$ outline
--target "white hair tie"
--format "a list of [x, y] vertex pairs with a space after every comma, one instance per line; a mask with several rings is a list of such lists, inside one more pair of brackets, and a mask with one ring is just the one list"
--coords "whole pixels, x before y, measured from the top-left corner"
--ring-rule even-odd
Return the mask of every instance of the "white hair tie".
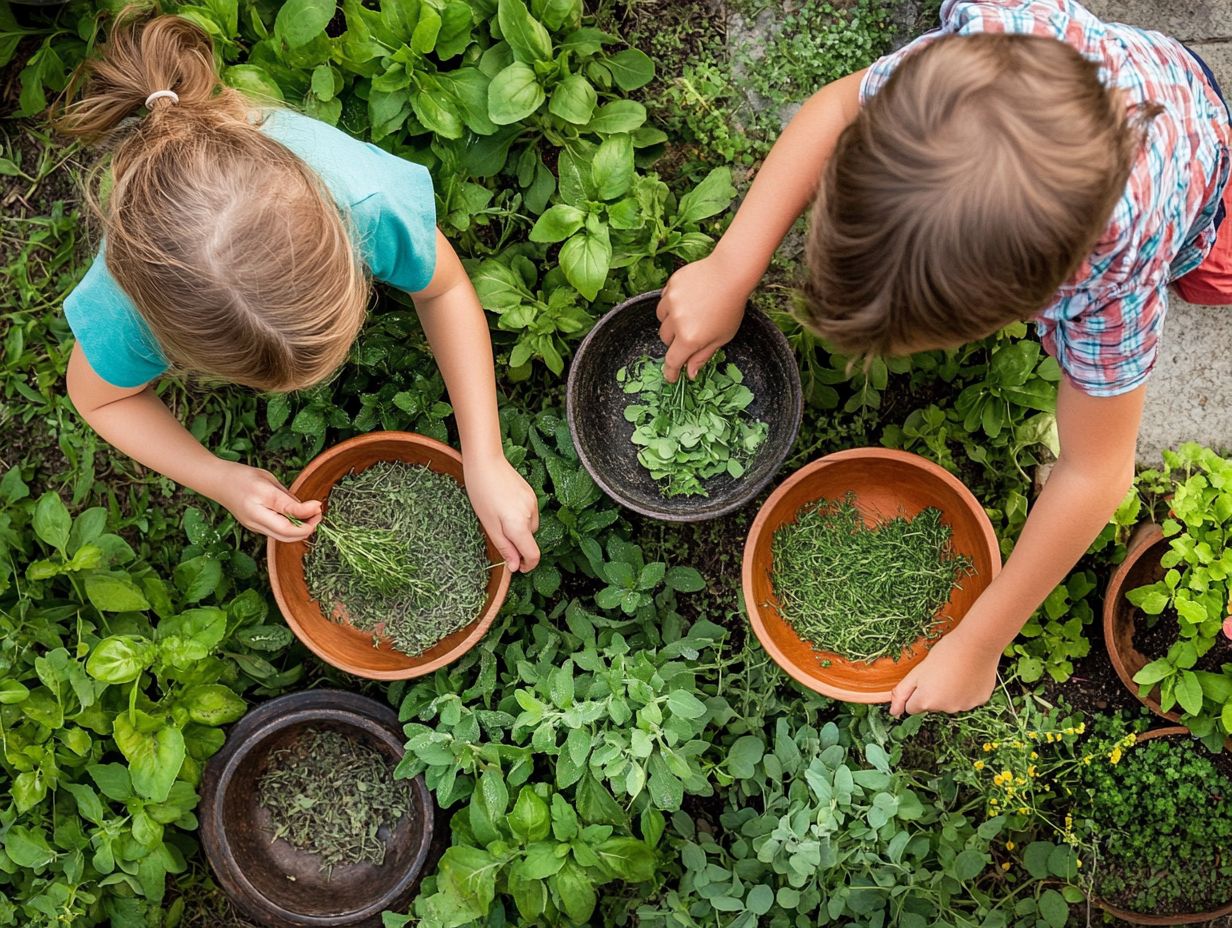
[[170, 89], [156, 91], [149, 94], [144, 103], [148, 110], [154, 102], [160, 99], [165, 98], [171, 100], [173, 104], [179, 104], [179, 95]]

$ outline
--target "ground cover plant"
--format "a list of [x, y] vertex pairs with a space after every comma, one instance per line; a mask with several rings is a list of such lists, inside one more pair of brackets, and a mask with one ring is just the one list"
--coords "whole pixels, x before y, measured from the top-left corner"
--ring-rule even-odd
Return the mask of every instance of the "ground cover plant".
[[[1227, 758], [1215, 758], [1189, 737], [1157, 738], [1135, 744], [1136, 735], [1117, 718], [1097, 726], [1111, 747], [1083, 769], [1081, 800], [1075, 808], [1075, 818], [1083, 821], [1095, 840], [1093, 887], [1099, 896], [1130, 911], [1156, 915], [1209, 912], [1228, 903], [1232, 865], [1225, 852], [1232, 829], [1232, 815], [1225, 801], [1229, 788]], [[1203, 815], [1193, 815], [1193, 809], [1206, 809]]]
[[273, 831], [270, 841], [280, 839], [320, 859], [321, 869], [329, 874], [335, 865], [369, 862], [379, 866], [384, 860], [386, 849], [381, 828], [392, 829], [410, 809], [409, 789], [393, 780], [393, 765], [376, 749], [345, 733], [327, 730], [310, 730], [300, 733], [293, 742], [270, 755], [269, 766], [256, 784], [258, 801], [268, 813]]
[[[0, 837], [0, 926], [245, 927], [215, 888], [193, 835], [200, 769], [247, 704], [318, 681], [363, 690], [399, 708], [408, 743], [398, 776], [422, 775], [445, 814], [437, 824], [446, 847], [409, 912], [386, 913], [385, 925], [904, 926], [1063, 926], [1087, 885], [1064, 820], [1082, 721], [1114, 699], [1093, 620], [1103, 584], [1141, 510], [1135, 495], [1010, 649], [1004, 666], [1017, 672], [997, 721], [976, 715], [961, 772], [936, 761], [949, 721], [893, 723], [879, 708], [840, 705], [794, 687], [749, 636], [735, 591], [749, 510], [694, 528], [669, 527], [630, 516], [605, 498], [580, 465], [563, 419], [563, 370], [590, 322], [623, 298], [660, 286], [679, 262], [705, 254], [785, 111], [817, 82], [865, 65], [889, 44], [895, 3], [513, 0], [206, 0], [169, 4], [213, 35], [229, 82], [304, 110], [433, 171], [439, 223], [461, 253], [492, 322], [505, 452], [540, 495], [542, 566], [513, 580], [506, 606], [481, 644], [461, 660], [413, 683], [362, 684], [315, 661], [276, 616], [259, 562], [262, 547], [225, 513], [126, 462], [84, 429], [61, 390], [71, 340], [58, 306], [88, 264], [92, 243], [72, 181], [87, 155], [52, 143], [39, 120], [0, 122], [0, 264], [7, 301], [0, 316]], [[783, 328], [797, 352], [810, 407], [789, 467], [853, 444], [883, 444], [920, 453], [958, 474], [985, 504], [1007, 553], [1026, 517], [1034, 468], [1055, 452], [1055, 366], [1022, 324], [965, 348], [855, 366], [807, 334], [791, 315], [795, 255], [789, 244], [755, 299]], [[413, 430], [448, 442], [455, 438], [445, 389], [406, 298], [383, 292], [347, 364], [332, 381], [288, 397], [160, 384], [173, 410], [215, 453], [291, 476], [326, 445], [375, 428]], [[116, 9], [110, 0], [72, 0], [49, 11], [0, 6], [0, 62], [5, 112], [37, 117]], [[1006, 772], [1035, 782], [1028, 813], [1002, 812]], [[735, 65], [759, 15], [775, 32], [753, 67]], [[1013, 747], [1032, 732], [1058, 737], [1044, 750]]]
[[875, 517], [870, 526], [854, 492], [838, 500], [820, 499], [800, 509], [794, 520], [777, 529], [772, 543], [772, 581], [779, 614], [806, 641], [816, 649], [856, 661], [872, 662], [883, 657], [898, 658], [921, 639], [932, 640], [945, 617], [942, 612], [956, 585], [973, 572], [971, 559], [951, 550], [952, 529], [942, 521], [941, 511], [930, 507], [913, 516]]
[[404, 654], [416, 656], [480, 616], [486, 599], [489, 567], [484, 536], [463, 489], [450, 476], [436, 473], [427, 467], [399, 462], [378, 462], [362, 471], [344, 476], [330, 491], [323, 533], [310, 545], [303, 561], [309, 593], [321, 604], [323, 614], [373, 634], [375, 645], [384, 639]]
[[638, 461], [660, 485], [663, 496], [708, 496], [704, 482], [723, 473], [735, 478], [741, 477], [767, 437], [769, 425], [746, 412], [755, 395], [743, 382], [743, 374], [720, 350], [692, 379], [682, 376], [672, 385], [663, 376], [663, 360], [644, 357], [617, 372], [616, 379], [634, 400], [625, 407], [624, 418], [635, 426], [630, 441], [639, 448]]

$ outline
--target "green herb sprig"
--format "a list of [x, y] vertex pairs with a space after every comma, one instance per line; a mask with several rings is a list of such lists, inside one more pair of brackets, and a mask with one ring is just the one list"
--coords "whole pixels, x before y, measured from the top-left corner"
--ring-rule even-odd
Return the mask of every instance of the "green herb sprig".
[[794, 521], [777, 529], [772, 544], [772, 579], [780, 613], [802, 638], [819, 650], [836, 653], [850, 660], [870, 662], [886, 656], [896, 659], [917, 640], [935, 636], [939, 612], [962, 577], [974, 573], [970, 559], [951, 551], [951, 528], [942, 522], [940, 510], [929, 507], [911, 519], [898, 516], [868, 528], [852, 492], [839, 501], [820, 500], [803, 507]]
[[381, 865], [387, 849], [379, 831], [383, 825], [394, 826], [410, 809], [407, 785], [394, 781], [392, 764], [375, 749], [344, 733], [328, 730], [310, 730], [271, 755], [268, 769], [258, 782], [258, 801], [270, 814], [274, 840], [284, 839], [297, 848], [320, 857], [322, 870], [329, 872], [337, 864], [352, 864], [366, 861]]
[[664, 497], [709, 495], [704, 482], [723, 473], [739, 478], [768, 436], [768, 424], [754, 418], [746, 412], [755, 395], [743, 382], [743, 373], [719, 351], [693, 381], [683, 375], [673, 384], [663, 377], [662, 360], [644, 356], [633, 365], [619, 370], [616, 378], [627, 394], [636, 394], [636, 401], [625, 407], [625, 418], [635, 426], [631, 442], [640, 448], [637, 460], [660, 484]]
[[327, 517], [318, 528], [320, 535], [305, 555], [305, 573], [309, 591], [327, 614], [344, 620], [364, 631], [384, 634], [395, 648], [413, 657], [477, 618], [486, 600], [489, 568], [484, 536], [464, 491], [453, 479], [422, 466], [396, 462], [380, 462], [362, 472], [342, 478], [329, 494]]

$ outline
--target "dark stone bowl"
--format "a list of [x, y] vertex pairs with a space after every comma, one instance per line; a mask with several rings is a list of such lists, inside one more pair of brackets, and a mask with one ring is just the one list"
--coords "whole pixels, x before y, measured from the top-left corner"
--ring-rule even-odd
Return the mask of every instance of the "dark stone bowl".
[[715, 518], [737, 510], [753, 500], [774, 477], [794, 444], [801, 422], [803, 404], [799, 373], [793, 351], [780, 329], [764, 315], [750, 307], [736, 336], [724, 349], [728, 360], [736, 364], [755, 397], [747, 411], [770, 425], [767, 439], [740, 479], [721, 474], [705, 483], [710, 496], [663, 497], [657, 484], [637, 460], [637, 447], [632, 444], [633, 425], [624, 418], [624, 410], [632, 400], [616, 381], [616, 372], [644, 355], [663, 357], [656, 312], [660, 291], [639, 295], [615, 307], [597, 322], [573, 357], [567, 385], [567, 420], [581, 462], [599, 486], [616, 502], [645, 516], [671, 522], [697, 522]]
[[387, 853], [381, 866], [368, 863], [337, 865], [328, 875], [320, 869], [319, 859], [281, 840], [274, 841], [268, 813], [257, 801], [257, 784], [269, 764], [270, 756], [309, 729], [338, 730], [366, 741], [396, 763], [402, 758], [404, 737], [394, 711], [372, 699], [343, 691], [322, 689], [289, 694], [266, 702], [248, 714], [229, 731], [225, 746], [207, 763], [201, 787], [201, 840], [208, 860], [224, 891], [247, 917], [271, 928], [366, 928], [380, 925], [382, 910], [404, 911], [413, 896], [432, 841], [435, 807], [422, 777], [394, 781], [411, 795], [410, 809], [389, 833], [382, 827]]

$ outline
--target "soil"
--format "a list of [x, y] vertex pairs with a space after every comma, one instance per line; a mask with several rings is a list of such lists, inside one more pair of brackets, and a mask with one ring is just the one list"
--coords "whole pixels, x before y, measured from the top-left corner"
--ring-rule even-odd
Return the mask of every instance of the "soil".
[[[1179, 620], [1174, 610], [1169, 609], [1157, 617], [1151, 617], [1138, 613], [1136, 618], [1133, 639], [1134, 647], [1150, 660], [1163, 657], [1178, 638], [1177, 629]], [[1219, 635], [1214, 645], [1206, 654], [1199, 658], [1193, 669], [1217, 673], [1221, 672], [1223, 665], [1232, 662], [1232, 642]]]

